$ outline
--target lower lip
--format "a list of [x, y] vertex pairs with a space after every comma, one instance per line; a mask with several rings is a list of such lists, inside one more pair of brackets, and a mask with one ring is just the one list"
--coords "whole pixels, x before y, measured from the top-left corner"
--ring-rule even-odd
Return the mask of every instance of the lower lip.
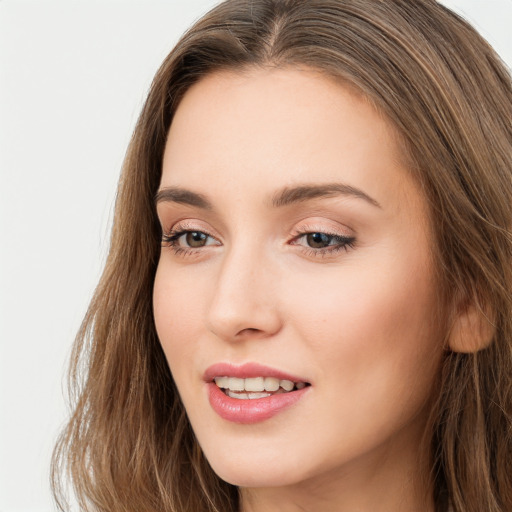
[[265, 398], [253, 399], [238, 399], [229, 397], [214, 383], [207, 384], [210, 404], [215, 412], [222, 418], [233, 423], [250, 424], [261, 422], [270, 418], [298, 402], [310, 388], [310, 386], [295, 391], [273, 395]]

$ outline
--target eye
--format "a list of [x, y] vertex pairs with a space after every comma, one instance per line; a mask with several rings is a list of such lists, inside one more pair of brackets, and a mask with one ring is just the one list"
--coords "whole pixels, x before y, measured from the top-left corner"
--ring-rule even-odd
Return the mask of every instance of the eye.
[[297, 232], [292, 241], [292, 245], [297, 245], [302, 246], [304, 251], [311, 256], [318, 256], [323, 257], [335, 254], [341, 250], [345, 250], [346, 251], [353, 247], [355, 242], [355, 237], [351, 237], [343, 235], [319, 231]]
[[184, 254], [191, 253], [204, 247], [214, 245], [221, 245], [213, 236], [206, 232], [192, 229], [188, 229], [179, 226], [173, 229], [168, 233], [164, 233], [162, 236], [162, 245], [169, 247], [177, 254]]
[[179, 238], [183, 238], [186, 244], [190, 247], [196, 248], [197, 247], [202, 247], [206, 245], [208, 239], [208, 235], [206, 233], [198, 231], [189, 231], [180, 236]]
[[309, 247], [318, 249], [323, 248], [330, 246], [335, 238], [335, 236], [326, 234], [326, 233], [317, 232], [315, 233], [308, 233], [305, 235], [306, 241]]

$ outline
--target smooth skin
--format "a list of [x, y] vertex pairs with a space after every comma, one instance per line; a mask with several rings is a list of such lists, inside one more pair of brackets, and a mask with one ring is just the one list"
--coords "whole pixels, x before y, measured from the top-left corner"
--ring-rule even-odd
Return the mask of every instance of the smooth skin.
[[[158, 335], [197, 439], [215, 472], [223, 479], [242, 488], [242, 512], [433, 512], [430, 484], [420, 477], [429, 469], [420, 443], [443, 350], [443, 336], [432, 257], [432, 235], [425, 198], [409, 173], [393, 126], [360, 94], [312, 70], [251, 68], [237, 72], [222, 71], [205, 77], [186, 93], [173, 120], [165, 151], [157, 212], [165, 235], [154, 286], [154, 313]], [[305, 378], [312, 386], [298, 403], [263, 422], [248, 425], [229, 422], [218, 416], [209, 404], [203, 372], [218, 361], [239, 364], [257, 362]]]

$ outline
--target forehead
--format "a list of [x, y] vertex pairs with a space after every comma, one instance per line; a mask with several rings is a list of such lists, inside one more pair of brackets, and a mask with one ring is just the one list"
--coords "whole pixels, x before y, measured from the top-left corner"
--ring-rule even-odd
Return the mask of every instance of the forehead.
[[293, 186], [299, 183], [343, 182], [363, 190], [380, 202], [379, 196], [392, 195], [401, 201], [409, 201], [413, 195], [419, 193], [406, 168], [397, 133], [389, 121], [382, 116], [363, 95], [344, 85], [313, 70], [292, 68], [278, 69], [253, 68], [240, 71], [222, 71], [206, 76], [187, 91], [175, 114], [168, 136], [163, 165], [162, 186], [180, 186], [207, 192], [220, 197], [228, 191], [242, 197], [258, 191], [269, 196], [276, 187]]

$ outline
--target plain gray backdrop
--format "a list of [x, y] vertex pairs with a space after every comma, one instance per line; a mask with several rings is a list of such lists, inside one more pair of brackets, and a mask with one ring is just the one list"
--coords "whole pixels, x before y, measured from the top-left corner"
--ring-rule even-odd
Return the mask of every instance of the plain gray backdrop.
[[[48, 482], [50, 454], [58, 432], [67, 416], [63, 392], [65, 370], [70, 349], [105, 260], [117, 179], [128, 141], [154, 73], [182, 32], [203, 13], [218, 2], [210, 0], [126, 1], [44, 1], [0, 0], [0, 320], [0, 512], [53, 512]], [[512, 0], [448, 0], [444, 1], [471, 21], [512, 67]]]

